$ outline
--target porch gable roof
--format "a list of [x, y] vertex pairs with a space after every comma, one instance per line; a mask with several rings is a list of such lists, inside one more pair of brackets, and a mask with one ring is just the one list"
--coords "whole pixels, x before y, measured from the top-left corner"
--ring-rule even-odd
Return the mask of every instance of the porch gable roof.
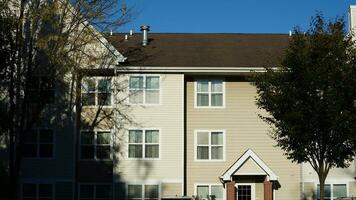
[[265, 172], [270, 181], [276, 181], [278, 180], [278, 176], [258, 157], [251, 149], [248, 149], [229, 169], [220, 177], [221, 180], [225, 182], [226, 181], [230, 181], [232, 176], [249, 160], [253, 161], [259, 168]]

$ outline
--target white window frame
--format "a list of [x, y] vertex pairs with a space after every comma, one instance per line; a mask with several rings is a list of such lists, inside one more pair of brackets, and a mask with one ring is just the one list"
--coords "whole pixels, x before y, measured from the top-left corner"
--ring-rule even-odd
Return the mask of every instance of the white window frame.
[[211, 186], [221, 186], [223, 190], [223, 200], [226, 200], [226, 187], [225, 189], [222, 185], [222, 183], [195, 183], [194, 186], [194, 196], [197, 196], [197, 187], [200, 186], [208, 186], [209, 188], [209, 195], [211, 195]]
[[[56, 150], [55, 152], [56, 146], [56, 134], [54, 129], [45, 127], [41, 127], [37, 128], [33, 128], [32, 130], [36, 132], [36, 142], [34, 143], [25, 141], [24, 144], [35, 144], [37, 148], [36, 149], [36, 156], [34, 157], [27, 157], [23, 156], [24, 159], [33, 159], [50, 160], [54, 160], [56, 157]], [[42, 130], [51, 130], [52, 132], [52, 143], [41, 143], [40, 141], [39, 132]], [[50, 157], [40, 157], [40, 144], [52, 144], [52, 156]]]
[[[333, 197], [334, 193], [333, 190], [334, 185], [346, 185], [346, 195], [349, 196], [349, 181], [345, 180], [346, 181], [342, 180], [329, 180], [331, 181], [327, 180], [329, 181], [325, 181], [325, 185], [330, 185], [331, 195], [330, 199], [331, 197], [331, 199], [335, 198]], [[314, 191], [316, 195], [318, 191], [317, 192], [317, 187], [319, 184], [319, 182], [314, 182], [314, 186], [315, 190]], [[313, 200], [317, 200], [318, 198], [315, 194], [315, 199]]]
[[[129, 106], [130, 105], [135, 105], [154, 106], [158, 106], [162, 104], [162, 86], [161, 75], [159, 74], [132, 74], [127, 76], [128, 86], [127, 84], [128, 90], [128, 95], [127, 93], [128, 98], [127, 98]], [[159, 89], [154, 89], [153, 90], [157, 90], [159, 91], [158, 104], [146, 103], [146, 90], [152, 90], [152, 89], [146, 89], [146, 77], [158, 77], [159, 79]], [[130, 78], [133, 77], [137, 77], [139, 76], [143, 77], [143, 98], [142, 103], [131, 103], [130, 100], [130, 91], [134, 91], [138, 89], [130, 89]]]
[[[161, 142], [161, 129], [159, 128], [132, 128], [128, 129], [126, 136], [127, 135], [126, 141], [127, 139], [127, 153], [126, 158], [129, 160], [160, 160], [161, 158], [161, 151], [162, 147]], [[145, 144], [145, 139], [146, 131], [151, 131], [149, 130], [154, 130], [159, 132], [159, 142], [157, 143], [146, 143], [149, 144], [158, 144], [159, 148], [159, 153], [158, 158], [146, 158], [145, 155], [146, 147], [145, 149], [146, 142]], [[143, 148], [142, 149], [142, 158], [130, 158], [129, 155], [129, 146], [131, 143], [129, 143], [129, 132], [132, 130], [139, 130], [143, 132], [142, 137], [142, 143], [132, 143], [133, 144], [142, 144]]]
[[[96, 129], [92, 130], [86, 129], [82, 129], [81, 131], [80, 129], [80, 133], [79, 142], [80, 140], [79, 147], [79, 156], [80, 160], [87, 161], [112, 161], [113, 159], [113, 131], [109, 129]], [[108, 146], [106, 145], [98, 145], [97, 142], [97, 132], [110, 132], [111, 137], [110, 148], [110, 158], [108, 159], [98, 159], [97, 156], [97, 146]], [[94, 158], [92, 159], [82, 158], [81, 156], [82, 148], [81, 150], [82, 145], [81, 136], [82, 132], [94, 132], [94, 142], [93, 147], [94, 145]], [[89, 146], [88, 144], [84, 144], [84, 146], [88, 145]]]
[[236, 200], [238, 200], [238, 186], [242, 186], [246, 185], [251, 186], [251, 200], [255, 200], [256, 198], [256, 194], [255, 183], [237, 183], [235, 184], [236, 190]]
[[[200, 162], [224, 162], [226, 157], [226, 151], [225, 153], [226, 147], [226, 130], [220, 130], [222, 129], [217, 130], [213, 130], [199, 129], [194, 131], [194, 157], [195, 161]], [[223, 134], [223, 158], [221, 159], [211, 159], [211, 150], [213, 146], [222, 146], [220, 145], [211, 145], [211, 133], [213, 132], [222, 132]], [[209, 132], [209, 143], [208, 148], [209, 146], [209, 159], [198, 159], [197, 155], [198, 151], [197, 150], [198, 146], [202, 146], [204, 145], [199, 145], [197, 144], [198, 140], [198, 132]], [[205, 146], [207, 146], [206, 144]]]
[[[84, 83], [85, 80], [90, 79], [95, 81], [95, 90], [90, 92], [84, 92], [82, 88], [81, 89], [81, 106], [85, 108], [95, 108], [99, 106], [100, 106], [103, 108], [111, 108], [113, 105], [113, 97], [114, 93], [113, 88], [113, 77], [109, 78], [110, 77], [83, 77], [81, 81], [81, 88]], [[99, 105], [99, 98], [98, 98], [100, 93], [98, 89], [99, 84], [99, 80], [103, 80], [101, 79], [108, 80], [110, 83], [110, 101], [109, 99], [110, 104], [108, 105]], [[95, 105], [83, 105], [83, 94], [90, 94], [88, 93], [96, 95], [95, 96]]]
[[[226, 81], [223, 79], [198, 79], [194, 81], [194, 108], [225, 108], [225, 101], [226, 97], [225, 84]], [[213, 81], [222, 81], [222, 106], [212, 106], [211, 103], [211, 98], [212, 94], [214, 94], [211, 90], [211, 82]], [[207, 106], [199, 106], [198, 103], [198, 88], [197, 86], [199, 81], [207, 81], [208, 83], [208, 92], [203, 92], [208, 94], [209, 101], [209, 105]], [[202, 93], [201, 91], [200, 93]], [[219, 92], [218, 94], [220, 94]]]
[[93, 200], [96, 200], [96, 186], [101, 186], [103, 185], [110, 186], [111, 190], [111, 199], [115, 198], [114, 197], [113, 195], [114, 189], [112, 183], [95, 183], [90, 182], [86, 183], [79, 183], [78, 186], [78, 200], [82, 199], [80, 197], [80, 187], [83, 185], [90, 185], [94, 186]]
[[21, 194], [20, 198], [21, 200], [25, 198], [24, 195], [24, 193], [23, 188], [24, 184], [31, 184], [36, 185], [36, 199], [39, 199], [39, 185], [42, 184], [51, 185], [52, 187], [52, 199], [55, 200], [55, 183], [51, 182], [38, 181], [30, 182], [26, 181], [21, 183]]
[[141, 187], [142, 194], [140, 200], [144, 200], [146, 199], [145, 196], [145, 186], [148, 185], [157, 185], [158, 187], [158, 200], [162, 199], [161, 198], [161, 184], [160, 182], [152, 181], [136, 181], [134, 182], [130, 182], [126, 183], [126, 199], [129, 199], [128, 193], [128, 189], [129, 185], [140, 185]]

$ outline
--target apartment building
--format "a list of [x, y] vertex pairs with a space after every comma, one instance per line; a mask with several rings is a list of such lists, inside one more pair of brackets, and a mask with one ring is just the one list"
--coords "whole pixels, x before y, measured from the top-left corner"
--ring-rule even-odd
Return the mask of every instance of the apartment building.
[[[149, 33], [149, 26], [142, 26], [142, 32], [122, 33], [114, 33], [101, 40], [117, 53], [115, 63], [106, 69], [90, 68], [83, 69], [83, 77], [79, 88], [81, 99], [76, 118], [64, 119], [58, 124], [52, 123], [54, 119], [60, 119], [60, 116], [53, 116], [48, 112], [42, 123], [38, 123], [25, 142], [26, 150], [21, 171], [21, 184], [19, 191], [19, 199], [122, 199], [187, 199], [191, 198], [229, 200], [282, 200], [317, 199], [318, 189], [318, 178], [310, 166], [306, 164], [299, 165], [288, 161], [268, 134], [269, 128], [257, 115], [266, 114], [255, 105], [256, 89], [250, 82], [250, 77], [253, 72], [262, 72], [264, 67], [279, 64], [287, 47], [290, 36], [286, 34], [197, 34]], [[354, 162], [349, 168], [332, 170], [326, 181], [326, 197], [331, 200], [339, 197], [356, 196], [356, 166]], [[350, 6], [350, 29], [355, 28], [356, 7]], [[55, 95], [61, 95], [60, 91], [56, 90]]]

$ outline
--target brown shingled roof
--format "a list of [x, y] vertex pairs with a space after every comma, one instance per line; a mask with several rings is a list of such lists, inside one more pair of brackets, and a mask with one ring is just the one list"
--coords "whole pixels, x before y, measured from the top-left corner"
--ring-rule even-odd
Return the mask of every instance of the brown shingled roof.
[[205, 34], [183, 33], [148, 33], [149, 42], [148, 46], [143, 47], [141, 44], [142, 38], [142, 34], [136, 34], [128, 39], [128, 41], [124, 41], [124, 34], [120, 33], [115, 33], [107, 37], [108, 41], [121, 53], [128, 58], [126, 64], [134, 66], [148, 66], [201, 67], [260, 67], [280, 64], [284, 51], [288, 45], [289, 38], [287, 34]]

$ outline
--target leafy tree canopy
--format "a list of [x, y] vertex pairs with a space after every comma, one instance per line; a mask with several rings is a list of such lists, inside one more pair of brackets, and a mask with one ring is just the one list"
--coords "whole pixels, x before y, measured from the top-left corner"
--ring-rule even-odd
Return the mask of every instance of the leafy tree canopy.
[[281, 66], [275, 67], [268, 67], [266, 73], [256, 74], [255, 81], [258, 95], [257, 100], [258, 107], [267, 111], [268, 115], [260, 117], [272, 127], [271, 135], [281, 149], [285, 151], [286, 156], [294, 162], [300, 163], [309, 162], [319, 176], [320, 183], [323, 184], [330, 169], [334, 167], [347, 167], [354, 158], [356, 150], [356, 55], [355, 43], [351, 34], [346, 32], [344, 19], [339, 18], [326, 22], [321, 15], [317, 14], [313, 19], [309, 30], [305, 32], [299, 28], [295, 28], [294, 33], [290, 38], [290, 43]]

